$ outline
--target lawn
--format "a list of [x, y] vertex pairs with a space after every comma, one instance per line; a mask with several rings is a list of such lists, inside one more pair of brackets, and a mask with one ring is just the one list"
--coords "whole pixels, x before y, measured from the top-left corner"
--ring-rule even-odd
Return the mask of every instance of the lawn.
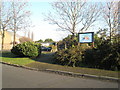
[[39, 69], [40, 70], [50, 69], [59, 70], [72, 72], [84, 74], [88, 74], [101, 76], [105, 76], [114, 77], [118, 78], [118, 73], [119, 72], [115, 71], [102, 70], [98, 69], [87, 68], [79, 67], [72, 67], [64, 66], [53, 64], [52, 63], [54, 62], [53, 55], [55, 53], [46, 52], [42, 52], [42, 55], [40, 57], [36, 58], [19, 57], [17, 57], [11, 53], [9, 52], [3, 52], [2, 54], [2, 58], [0, 55], [0, 60], [1, 58], [3, 62], [7, 62], [8, 63], [21, 65], [30, 67]]
[[17, 57], [13, 54], [7, 51], [8, 52], [2, 52], [2, 56], [0, 56], [0, 60], [1, 58], [3, 62], [14, 64], [20, 65], [24, 65], [35, 62], [35, 61], [31, 59], [26, 57], [22, 57], [21, 59], [21, 57]]

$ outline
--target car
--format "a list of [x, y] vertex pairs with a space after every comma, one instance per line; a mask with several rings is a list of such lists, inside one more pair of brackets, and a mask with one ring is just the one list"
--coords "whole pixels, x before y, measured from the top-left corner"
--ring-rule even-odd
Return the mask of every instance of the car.
[[42, 46], [41, 49], [43, 51], [51, 51], [52, 49], [53, 48], [49, 47]]

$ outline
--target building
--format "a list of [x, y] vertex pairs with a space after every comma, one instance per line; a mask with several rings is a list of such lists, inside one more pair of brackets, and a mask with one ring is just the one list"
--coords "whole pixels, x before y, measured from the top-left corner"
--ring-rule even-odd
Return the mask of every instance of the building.
[[50, 46], [52, 44], [50, 43], [41, 43], [42, 46]]
[[[4, 43], [4, 47], [3, 50], [8, 50], [12, 49], [13, 45], [13, 35], [14, 37], [13, 32], [5, 31]], [[0, 30], [0, 51], [2, 48], [2, 32]], [[17, 35], [16, 36], [16, 44], [20, 43], [19, 38], [21, 38], [21, 36]]]
[[[4, 50], [8, 50], [12, 49], [13, 45], [13, 41], [15, 41], [13, 39], [14, 33], [9, 31], [5, 31], [4, 45], [3, 51]], [[17, 34], [16, 35], [16, 39], [15, 43], [17, 44], [29, 41], [34, 41], [28, 37], [20, 36]], [[2, 32], [0, 30], [0, 50], [2, 50]]]

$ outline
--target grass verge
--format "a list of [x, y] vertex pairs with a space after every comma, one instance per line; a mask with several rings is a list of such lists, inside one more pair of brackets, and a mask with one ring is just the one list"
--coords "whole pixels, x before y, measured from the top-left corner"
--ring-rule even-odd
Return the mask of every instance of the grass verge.
[[29, 58], [25, 57], [17, 57], [13, 54], [7, 51], [8, 52], [2, 52], [2, 56], [0, 56], [0, 58], [2, 61], [3, 62], [10, 63], [11, 64], [24, 65], [34, 62], [35, 62], [35, 61]]
[[72, 67], [64, 66], [53, 64], [51, 64], [51, 61], [48, 60], [52, 60], [53, 63], [54, 60], [51, 59], [51, 56], [48, 56], [53, 54], [49, 53], [45, 53], [41, 54], [44, 55], [36, 59], [29, 58], [23, 57], [24, 58], [18, 57], [17, 57], [11, 53], [9, 52], [3, 52], [2, 54], [2, 58], [0, 55], [0, 60], [1, 58], [3, 62], [7, 62], [8, 63], [21, 65], [30, 67], [35, 68], [40, 70], [51, 69], [65, 71], [71, 72], [84, 74], [88, 74], [100, 76], [105, 76], [114, 77], [118, 78], [118, 73], [120, 72], [114, 71], [103, 70], [97, 69], [88, 68], [78, 67]]
[[26, 65], [26, 66], [39, 69], [40, 70], [51, 69], [65, 71], [71, 72], [84, 74], [88, 74], [100, 76], [105, 76], [114, 77], [118, 78], [118, 72], [116, 71], [110, 71], [106, 70], [94, 69], [89, 68], [77, 67], [71, 67], [58, 65], [45, 63], [41, 62], [34, 62], [32, 63]]

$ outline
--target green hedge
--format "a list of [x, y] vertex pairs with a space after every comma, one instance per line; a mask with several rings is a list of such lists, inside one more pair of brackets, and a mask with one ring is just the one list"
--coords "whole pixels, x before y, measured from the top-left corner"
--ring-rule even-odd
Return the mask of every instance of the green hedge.
[[63, 65], [72, 66], [73, 67], [80, 66], [81, 62], [82, 63], [84, 56], [84, 52], [85, 50], [91, 48], [85, 45], [80, 45], [82, 46], [78, 46], [72, 47], [68, 49], [64, 49], [60, 50], [55, 53], [55, 61], [56, 59], [55, 63]]
[[85, 55], [84, 63], [87, 65], [91, 66], [90, 67], [103, 69], [110, 70], [120, 70], [119, 66], [120, 68], [120, 43], [110, 43], [109, 40], [106, 40], [102, 42], [101, 45], [99, 45], [97, 49], [92, 49], [86, 50]]
[[95, 43], [95, 47], [93, 48], [87, 48], [91, 46], [91, 43], [87, 44], [81, 44], [80, 42], [80, 46], [79, 46], [77, 38], [76, 37], [78, 36], [71, 38], [73, 37], [69, 36], [65, 38], [61, 41], [59, 41], [57, 46], [58, 50], [55, 55], [56, 63], [63, 65], [74, 66], [81, 66], [93, 68], [96, 68], [110, 70], [120, 70], [120, 36], [119, 34], [113, 37], [111, 41], [108, 39], [106, 40], [105, 38], [106, 36], [99, 38], [97, 34], [94, 37], [95, 41], [94, 41]]
[[16, 55], [21, 56], [32, 57], [36, 57], [40, 55], [41, 53], [41, 45], [37, 43], [31, 42], [24, 42], [24, 43], [16, 45], [16, 46], [11, 49], [11, 52]]
[[56, 59], [55, 63], [62, 65], [72, 66], [75, 67], [75, 66], [78, 67], [83, 66], [85, 67], [96, 68], [108, 70], [120, 70], [120, 42], [118, 43], [110, 43], [110, 41], [109, 40], [105, 40], [101, 42], [102, 43], [98, 45], [97, 48], [92, 48], [86, 44], [80, 44], [80, 45], [69, 48], [60, 50], [55, 53], [55, 61]]

